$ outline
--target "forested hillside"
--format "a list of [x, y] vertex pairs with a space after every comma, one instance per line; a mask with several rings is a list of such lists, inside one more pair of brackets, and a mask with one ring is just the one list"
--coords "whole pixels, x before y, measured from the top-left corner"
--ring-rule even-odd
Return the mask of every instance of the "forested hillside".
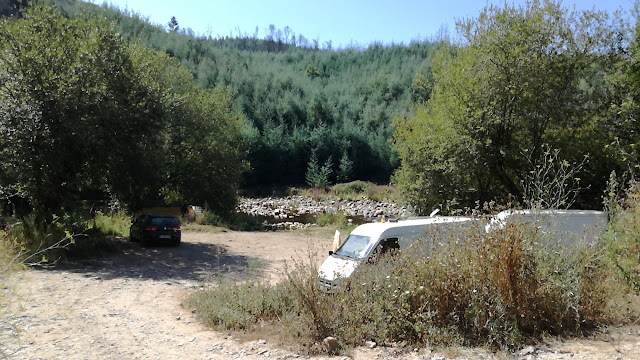
[[[166, 25], [152, 25], [143, 16], [114, 8], [73, 1], [54, 1], [64, 18], [81, 20], [98, 16], [114, 27], [122, 41], [132, 46], [154, 49], [160, 57], [155, 65], [180, 63], [181, 80], [216, 97], [243, 122], [234, 141], [247, 145], [250, 170], [235, 174], [244, 177], [241, 186], [263, 188], [277, 185], [326, 187], [329, 183], [363, 179], [385, 184], [391, 179], [419, 211], [428, 213], [435, 207], [475, 207], [487, 201], [512, 202], [522, 206], [599, 208], [607, 182], [624, 184], [638, 174], [638, 28], [630, 14], [571, 10], [554, 1], [533, 1], [522, 6], [487, 7], [478, 17], [458, 22], [459, 41], [422, 42], [403, 45], [371, 44], [362, 48], [331, 49], [331, 43], [310, 40], [288, 28], [269, 27], [264, 36], [242, 34], [229, 38], [196, 37], [187, 25], [172, 17]], [[165, 198], [191, 181], [186, 174], [203, 168], [193, 164], [184, 168], [173, 190], [162, 189], [163, 178], [153, 179]], [[224, 174], [224, 160], [230, 155], [204, 143], [200, 143], [197, 151], [208, 153], [198, 161], [213, 163], [209, 157], [214, 155], [223, 166], [210, 168]], [[169, 143], [165, 146], [175, 165], [194, 160]], [[182, 145], [187, 139], [209, 135], [204, 128], [185, 127], [181, 131]], [[18, 18], [25, 2], [11, 1], [3, 15]], [[16, 115], [15, 107], [4, 100], [7, 114]], [[241, 152], [230, 152], [237, 164]], [[114, 91], [108, 95], [127, 97]], [[210, 114], [198, 113], [205, 120]], [[164, 75], [155, 78], [162, 84]]]
[[249, 160], [253, 169], [247, 173], [245, 186], [272, 185], [303, 185], [310, 165], [330, 168], [329, 181], [345, 181], [357, 179], [386, 183], [399, 162], [388, 142], [393, 131], [390, 125], [392, 117], [404, 114], [412, 101], [424, 101], [429, 97], [431, 67], [429, 58], [438, 46], [428, 42], [391, 46], [373, 44], [363, 49], [330, 50], [330, 43], [319, 44], [317, 40], [309, 40], [287, 28], [283, 30], [271, 27], [264, 36], [240, 34], [235, 38], [216, 39], [196, 36], [178, 19], [172, 28], [152, 25], [141, 16], [116, 9], [78, 2], [58, 3], [67, 14], [78, 15], [85, 11], [99, 12], [118, 24], [119, 31], [125, 39], [134, 40], [180, 60], [181, 64], [191, 70], [197, 84], [206, 89], [224, 86], [232, 91], [236, 110], [244, 115], [251, 130], [245, 135], [250, 138], [251, 148]]

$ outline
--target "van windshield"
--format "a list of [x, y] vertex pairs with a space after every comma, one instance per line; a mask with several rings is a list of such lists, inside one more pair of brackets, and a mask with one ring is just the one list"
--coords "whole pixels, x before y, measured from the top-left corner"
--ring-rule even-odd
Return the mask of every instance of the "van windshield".
[[367, 236], [351, 234], [340, 247], [335, 253], [336, 255], [348, 257], [361, 259], [365, 258], [370, 244], [371, 238]]

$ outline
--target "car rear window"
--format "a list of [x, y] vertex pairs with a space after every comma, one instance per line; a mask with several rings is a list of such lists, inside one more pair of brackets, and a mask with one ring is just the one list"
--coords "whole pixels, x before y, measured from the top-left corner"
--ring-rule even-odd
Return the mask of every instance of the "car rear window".
[[167, 227], [174, 227], [179, 226], [177, 219], [170, 217], [155, 217], [151, 219], [151, 225], [153, 226], [166, 228]]

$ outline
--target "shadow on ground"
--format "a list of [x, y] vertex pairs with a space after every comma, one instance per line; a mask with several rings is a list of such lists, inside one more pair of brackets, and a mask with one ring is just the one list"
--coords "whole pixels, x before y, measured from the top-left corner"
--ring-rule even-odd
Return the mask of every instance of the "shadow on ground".
[[46, 268], [53, 271], [66, 271], [78, 273], [84, 273], [88, 276], [95, 276], [105, 280], [119, 278], [144, 279], [174, 281], [184, 280], [201, 281], [209, 281], [220, 276], [234, 276], [243, 277], [255, 270], [260, 270], [260, 259], [230, 253], [223, 245], [185, 242], [178, 247], [166, 246], [154, 246], [146, 247], [139, 244], [122, 241], [120, 245], [122, 252], [97, 259], [88, 259], [69, 262]]

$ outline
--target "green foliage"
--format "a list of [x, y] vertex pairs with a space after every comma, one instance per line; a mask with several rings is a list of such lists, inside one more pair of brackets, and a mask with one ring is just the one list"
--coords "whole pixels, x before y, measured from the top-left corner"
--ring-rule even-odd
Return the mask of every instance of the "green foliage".
[[358, 180], [353, 182], [338, 184], [334, 185], [331, 189], [333, 193], [344, 199], [346, 195], [351, 199], [356, 198], [365, 192], [369, 188], [376, 185]]
[[618, 91], [611, 91], [600, 95], [605, 97], [609, 106], [603, 117], [604, 125], [618, 129], [612, 142], [605, 147], [615, 151], [614, 158], [618, 161], [622, 161], [621, 169], [636, 177], [640, 174], [640, 130], [637, 119], [640, 113], [640, 68], [639, 64], [640, 54], [640, 24], [637, 19], [633, 33], [633, 39], [628, 54], [630, 58], [624, 58], [616, 63], [613, 71], [602, 80], [613, 90], [622, 89], [622, 94]]
[[[610, 218], [609, 229], [604, 238], [607, 248], [607, 261], [621, 278], [638, 293], [640, 293], [640, 262], [638, 256], [640, 253], [640, 190], [637, 183], [634, 183], [621, 202], [609, 202], [616, 205], [610, 207]], [[616, 194], [610, 194], [610, 198]]]
[[[426, 240], [419, 241], [398, 256], [384, 256], [360, 265], [354, 275], [329, 294], [318, 287], [316, 261], [312, 259], [287, 269], [285, 279], [276, 285], [251, 281], [243, 283], [222, 283], [216, 288], [198, 293], [191, 301], [200, 317], [209, 323], [228, 329], [248, 330], [269, 328], [280, 337], [295, 339], [305, 347], [330, 335], [336, 337], [345, 345], [358, 346], [365, 340], [372, 340], [382, 345], [403, 342], [412, 346], [431, 345], [483, 345], [495, 348], [514, 350], [529, 342], [547, 335], [566, 336], [579, 336], [602, 324], [618, 324], [636, 320], [640, 314], [633, 290], [616, 277], [602, 257], [603, 247], [579, 246], [568, 251], [562, 246], [544, 246], [535, 227], [524, 223], [487, 234], [482, 226], [471, 228], [464, 239], [449, 239], [446, 234], [429, 233]], [[431, 249], [428, 257], [424, 255], [424, 245]], [[320, 350], [311, 346], [305, 349], [312, 352]]]
[[235, 193], [244, 171], [248, 169], [242, 119], [233, 113], [230, 94], [222, 89], [202, 90], [196, 86], [190, 73], [175, 60], [134, 43], [128, 43], [115, 33], [113, 25], [98, 16], [89, 14], [68, 19], [50, 7], [34, 6], [20, 19], [3, 19], [0, 40], [0, 125], [0, 190], [8, 197], [26, 198], [42, 220], [87, 192], [106, 193], [134, 208], [144, 199], [157, 198], [178, 202], [208, 202], [221, 213], [231, 212], [235, 203]]
[[[254, 329], [258, 321], [271, 321], [274, 316], [280, 316], [282, 321], [277, 328], [270, 327], [274, 333], [279, 332], [282, 337], [289, 337], [299, 342], [311, 343], [318, 337], [310, 334], [318, 331], [326, 334], [327, 329], [315, 322], [327, 311], [320, 308], [328, 304], [323, 300], [324, 294], [320, 293], [316, 286], [316, 275], [313, 267], [297, 263], [291, 268], [286, 267], [287, 281], [274, 286], [266, 282], [251, 280], [240, 283], [229, 281], [223, 281], [214, 289], [198, 292], [189, 301], [189, 305], [197, 309], [198, 316], [202, 321], [222, 329], [249, 330]], [[321, 351], [318, 347], [310, 350], [316, 352]]]
[[346, 182], [350, 180], [352, 175], [353, 169], [353, 161], [349, 159], [347, 152], [345, 151], [340, 159], [338, 167], [338, 171], [337, 180], [339, 182]]
[[352, 182], [333, 185], [330, 189], [330, 194], [336, 196], [341, 199], [350, 200], [359, 200], [364, 198], [376, 201], [390, 201], [398, 203], [402, 203], [402, 197], [395, 187], [387, 185], [377, 185], [373, 183], [358, 180]]
[[308, 185], [312, 187], [326, 190], [330, 184], [330, 176], [332, 172], [332, 165], [333, 161], [331, 155], [325, 162], [321, 167], [318, 163], [318, 161], [314, 151], [312, 155], [307, 168], [307, 172], [305, 176]]
[[0, 3], [0, 17], [16, 16], [20, 16], [21, 12], [29, 5], [29, 0], [2, 0]]
[[99, 210], [91, 221], [88, 222], [88, 227], [102, 234], [107, 235], [123, 237], [128, 237], [131, 224], [131, 217], [123, 212], [104, 213]]
[[179, 29], [179, 25], [177, 19], [176, 20], [175, 16], [172, 16], [170, 21], [168, 22], [167, 27], [168, 31], [171, 32], [177, 32]]
[[225, 231], [228, 229], [236, 231], [259, 231], [264, 229], [257, 219], [237, 213], [221, 216], [209, 209], [205, 209], [202, 215], [201, 215], [195, 219], [195, 224], [187, 224], [184, 228], [185, 230], [204, 231], [212, 230], [212, 226], [214, 231]]
[[189, 301], [190, 306], [193, 306], [198, 309], [198, 313], [202, 320], [211, 325], [219, 325], [225, 329], [232, 329], [241, 330], [250, 327], [266, 312], [272, 312], [276, 310], [278, 306], [272, 296], [274, 295], [270, 287], [267, 283], [250, 281], [241, 284], [230, 281], [219, 284], [218, 287], [224, 291], [209, 292], [205, 297], [204, 292], [200, 292]]
[[209, 225], [219, 227], [224, 226], [224, 220], [220, 216], [208, 209], [204, 209], [206, 210], [202, 213], [202, 215], [195, 219], [195, 223], [202, 225]]
[[379, 44], [335, 50], [329, 48], [329, 42], [324, 48], [287, 28], [280, 30], [270, 26], [266, 38], [242, 34], [229, 38], [195, 37], [182, 23], [180, 30], [168, 32], [166, 26], [153, 26], [143, 16], [109, 6], [98, 7], [92, 4], [78, 3], [60, 5], [72, 17], [85, 11], [91, 11], [118, 23], [120, 35], [175, 58], [193, 74], [195, 82], [204, 89], [227, 87], [234, 96], [233, 105], [235, 110], [242, 113], [252, 128], [249, 160], [253, 167], [245, 176], [246, 186], [297, 185], [305, 184], [306, 167], [315, 148], [319, 159], [333, 158], [337, 162], [332, 165], [332, 173], [340, 176], [339, 161], [345, 152], [352, 163], [350, 179], [361, 179], [385, 184], [398, 164], [398, 160], [387, 141], [392, 135], [391, 120], [395, 115], [405, 113], [410, 99], [428, 96], [431, 79], [430, 57], [438, 45], [430, 42], [414, 42], [410, 44], [383, 46]]
[[[141, 127], [147, 125], [148, 117], [142, 116], [148, 108], [138, 106], [136, 95], [140, 91], [131, 77], [132, 69], [123, 43], [106, 23], [95, 18], [84, 20], [67, 20], [48, 8], [33, 7], [19, 20], [3, 20], [0, 47], [4, 50], [0, 55], [0, 83], [0, 128], [3, 140], [0, 144], [0, 151], [3, 155], [1, 184], [7, 193], [26, 193], [36, 209], [45, 212], [57, 211], [60, 205], [80, 188], [93, 181], [98, 165], [115, 176], [128, 160], [113, 148], [113, 137], [116, 132], [134, 149], [136, 144], [133, 140]], [[125, 95], [133, 106], [125, 110]]]
[[50, 223], [44, 224], [35, 216], [26, 216], [19, 220], [7, 218], [1, 220], [7, 224], [6, 230], [0, 237], [1, 242], [15, 247], [16, 259], [25, 264], [53, 263], [59, 260], [66, 260], [71, 258], [82, 259], [102, 256], [120, 251], [122, 239], [128, 236], [131, 220], [129, 216], [121, 212], [106, 214], [98, 211], [95, 218], [90, 218], [87, 211], [71, 211], [60, 216], [53, 215]]
[[[411, 201], [423, 213], [449, 200], [454, 200], [465, 206], [510, 196], [520, 200], [524, 192], [520, 178], [544, 158], [545, 146], [560, 150], [568, 163], [579, 163], [586, 154], [591, 159], [579, 176], [597, 192], [604, 188], [605, 177], [616, 164], [607, 161], [606, 144], [613, 139], [617, 130], [610, 121], [601, 122], [609, 111], [611, 92], [620, 91], [603, 80], [624, 55], [629, 35], [622, 18], [595, 12], [570, 12], [554, 1], [533, 1], [521, 6], [487, 7], [477, 18], [461, 21], [457, 27], [465, 42], [456, 47], [443, 47], [433, 60], [434, 85], [427, 104], [417, 102], [408, 114], [394, 119], [394, 146], [403, 164], [393, 179]], [[594, 207], [592, 194], [586, 194], [577, 201]]]
[[325, 227], [331, 226], [336, 228], [345, 229], [350, 225], [348, 221], [348, 216], [344, 213], [336, 211], [327, 211], [326, 213], [320, 214], [316, 216], [316, 223], [318, 226]]

